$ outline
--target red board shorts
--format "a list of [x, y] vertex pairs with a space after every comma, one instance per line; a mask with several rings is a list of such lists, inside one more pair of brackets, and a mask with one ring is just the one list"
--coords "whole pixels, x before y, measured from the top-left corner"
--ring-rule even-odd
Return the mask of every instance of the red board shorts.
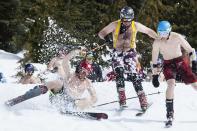
[[177, 72], [178, 73], [179, 73], [181, 77], [181, 78], [185, 84], [189, 84], [192, 83], [197, 82], [197, 77], [192, 71], [189, 65], [184, 59], [183, 57], [179, 57], [174, 59], [168, 60], [164, 60], [164, 70], [163, 72], [166, 80], [172, 79], [176, 79]]

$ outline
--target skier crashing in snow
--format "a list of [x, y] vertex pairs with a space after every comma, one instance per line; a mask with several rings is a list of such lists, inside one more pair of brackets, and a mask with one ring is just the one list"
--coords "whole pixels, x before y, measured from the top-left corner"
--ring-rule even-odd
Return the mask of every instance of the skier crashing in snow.
[[[72, 58], [81, 53], [81, 50], [74, 50], [72, 51], [66, 55], [63, 61], [64, 71], [65, 73], [63, 77], [60, 76], [58, 80], [49, 81], [44, 84], [35, 86], [33, 89], [31, 89], [24, 94], [13, 99], [7, 101], [4, 103], [8, 106], [13, 106], [19, 103], [37, 96], [44, 94], [48, 91], [49, 91], [53, 94], [50, 95], [50, 100], [52, 103], [56, 103], [60, 105], [58, 107], [61, 112], [67, 111], [71, 111], [77, 109], [84, 109], [92, 106], [97, 100], [95, 89], [94, 89], [90, 80], [86, 78], [89, 74], [91, 72], [92, 68], [90, 64], [85, 62], [80, 63], [77, 67], [75, 73], [71, 73], [71, 71], [69, 68], [69, 62]], [[84, 93], [87, 90], [89, 93], [89, 97], [81, 98]]]
[[[143, 90], [143, 89], [140, 78], [138, 77], [137, 68], [137, 63], [136, 42], [136, 35], [138, 31], [146, 34], [155, 39], [158, 38], [157, 34], [151, 29], [145, 26], [140, 23], [133, 20], [134, 18], [134, 12], [132, 8], [130, 7], [125, 7], [121, 9], [120, 14], [120, 20], [119, 20], [112, 22], [101, 30], [98, 34], [100, 38], [105, 40], [106, 43], [113, 44], [113, 49], [114, 47], [112, 61], [113, 70], [115, 71], [116, 75], [116, 83], [117, 91], [119, 95], [119, 100], [120, 108], [122, 108], [126, 107], [125, 85], [124, 78], [124, 73], [128, 71], [128, 76], [130, 80], [133, 84], [135, 90], [139, 98], [140, 106], [144, 112], [147, 108], [148, 102], [147, 104], [147, 99]], [[110, 37], [110, 33], [112, 33], [113, 37], [113, 41]]]
[[[166, 113], [167, 121], [166, 125], [167, 127], [172, 125], [172, 121], [174, 117], [174, 106], [173, 102], [174, 98], [174, 92], [176, 75], [179, 74], [184, 83], [189, 84], [191, 84], [194, 89], [197, 90], [197, 78], [195, 74], [193, 74], [197, 72], [197, 66], [196, 55], [195, 51], [190, 45], [184, 38], [183, 36], [177, 33], [173, 32], [171, 32], [171, 24], [167, 21], [160, 21], [157, 28], [157, 31], [161, 38], [162, 39], [155, 40], [153, 44], [152, 54], [153, 70], [153, 80], [152, 82], [155, 87], [159, 87], [159, 83], [158, 78], [159, 76], [157, 72], [157, 59], [160, 52], [162, 56], [163, 55], [164, 60], [163, 71], [165, 78], [167, 82], [166, 99], [166, 107], [167, 115]], [[186, 62], [182, 55], [181, 48], [182, 47], [183, 48], [189, 53], [191, 65], [191, 69], [190, 67], [190, 63]]]

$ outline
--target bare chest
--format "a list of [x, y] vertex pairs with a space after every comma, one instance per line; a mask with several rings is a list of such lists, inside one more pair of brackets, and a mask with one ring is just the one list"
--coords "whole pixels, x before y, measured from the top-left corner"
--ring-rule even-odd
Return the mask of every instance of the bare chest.
[[130, 49], [131, 47], [132, 32], [131, 27], [128, 29], [127, 30], [127, 31], [121, 34], [119, 34], [117, 40], [116, 45], [116, 49], [123, 51], [126, 51]]
[[78, 79], [75, 77], [74, 77], [70, 79], [68, 83], [68, 87], [70, 91], [71, 92], [79, 94], [82, 94], [86, 89], [87, 85], [85, 81], [82, 81]]

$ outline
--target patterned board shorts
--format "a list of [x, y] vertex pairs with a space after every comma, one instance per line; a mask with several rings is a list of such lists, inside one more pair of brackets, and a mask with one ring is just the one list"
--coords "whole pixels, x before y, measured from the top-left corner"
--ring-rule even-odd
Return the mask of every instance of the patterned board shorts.
[[183, 58], [184, 57], [180, 57], [170, 60], [164, 60], [164, 75], [166, 80], [172, 79], [176, 79], [176, 76], [179, 74], [182, 80], [185, 84], [190, 84], [196, 82], [197, 82], [197, 78], [195, 74], [193, 73], [192, 72], [192, 71], [189, 65]]
[[118, 67], [122, 67], [124, 68], [126, 72], [124, 73], [137, 73], [137, 54], [135, 50], [134, 49], [130, 49], [130, 50], [125, 52], [119, 51], [118, 51], [114, 49], [113, 54], [112, 61], [112, 65], [113, 69], [117, 68]]
[[61, 88], [63, 89], [56, 93], [51, 92], [49, 96], [49, 99], [52, 105], [60, 111], [62, 112], [67, 111], [72, 111], [76, 109], [75, 100], [69, 96], [65, 88], [63, 87]]

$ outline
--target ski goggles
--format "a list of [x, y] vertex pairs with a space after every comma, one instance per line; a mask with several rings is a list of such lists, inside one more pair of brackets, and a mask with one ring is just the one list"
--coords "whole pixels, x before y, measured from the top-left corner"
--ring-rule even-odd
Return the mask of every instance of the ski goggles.
[[123, 22], [131, 22], [133, 20], [131, 19], [124, 18], [120, 20]]
[[168, 37], [170, 32], [168, 31], [158, 31], [158, 35], [162, 37]]

